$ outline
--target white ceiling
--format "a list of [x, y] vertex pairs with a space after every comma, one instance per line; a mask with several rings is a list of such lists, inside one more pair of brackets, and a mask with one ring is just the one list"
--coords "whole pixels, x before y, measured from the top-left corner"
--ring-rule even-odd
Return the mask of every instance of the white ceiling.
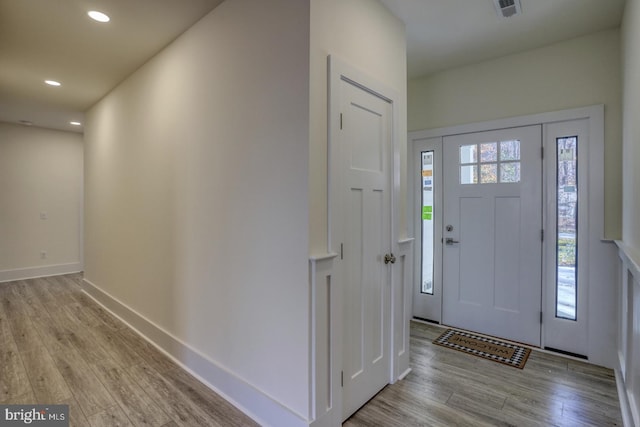
[[393, 13], [405, 22], [407, 30], [408, 77], [416, 77], [455, 67], [473, 63], [551, 44], [556, 42], [606, 29], [618, 27], [621, 21], [625, 0], [521, 0], [522, 14], [508, 18], [498, 17], [493, 0], [381, 0]]
[[[38, 126], [64, 130], [83, 131], [68, 125], [70, 120], [83, 120], [83, 112], [175, 38], [219, 4], [223, 0], [0, 0], [0, 121], [16, 122], [27, 120]], [[523, 15], [509, 18], [498, 18], [492, 0], [380, 0], [407, 25], [408, 67], [409, 77], [415, 77], [544, 45], [620, 25], [625, 0], [521, 0]], [[111, 16], [111, 22], [103, 24], [90, 20], [85, 13], [91, 9], [103, 11]], [[46, 78], [61, 81], [63, 86], [56, 88], [46, 86], [43, 82]]]
[[[75, 131], [83, 131], [68, 124], [72, 120], [82, 120], [82, 113], [101, 98], [110, 90], [217, 5], [223, 0], [0, 0], [0, 120], [9, 122], [30, 121], [36, 126]], [[110, 16], [112, 21], [101, 25], [87, 17], [88, 10], [99, 10]], [[44, 85], [45, 78], [60, 81], [62, 86], [56, 88]]]

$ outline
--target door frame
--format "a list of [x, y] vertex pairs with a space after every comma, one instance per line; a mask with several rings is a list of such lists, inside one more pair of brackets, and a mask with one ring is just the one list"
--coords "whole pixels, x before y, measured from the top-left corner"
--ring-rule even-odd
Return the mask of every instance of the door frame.
[[[400, 142], [403, 137], [399, 134], [400, 96], [395, 90], [347, 63], [334, 55], [328, 55], [328, 133], [328, 166], [327, 198], [328, 202], [327, 253], [337, 255], [334, 259], [335, 268], [332, 279], [337, 289], [331, 294], [332, 318], [330, 336], [330, 369], [333, 419], [342, 422], [343, 390], [341, 386], [342, 356], [344, 351], [342, 330], [344, 308], [341, 296], [343, 288], [340, 284], [344, 279], [343, 269], [341, 265], [340, 235], [344, 227], [344, 207], [341, 203], [342, 186], [341, 151], [338, 145], [340, 126], [340, 81], [346, 81], [390, 103], [391, 109], [391, 140], [388, 149], [390, 174], [389, 178], [390, 204], [390, 249], [397, 257], [411, 239], [398, 240], [398, 232], [400, 176]], [[398, 301], [396, 289], [402, 285], [402, 280], [397, 280], [398, 274], [394, 270], [402, 268], [402, 264], [391, 267], [390, 281], [387, 286], [385, 308], [389, 309], [389, 342], [385, 350], [389, 359], [388, 374], [388, 382], [393, 383], [408, 373], [408, 350], [410, 307], [410, 296], [407, 291], [399, 294], [408, 296]], [[402, 345], [402, 352], [396, 351]], [[398, 314], [407, 313], [402, 318]]]
[[[581, 323], [584, 353], [589, 360], [608, 366], [611, 358], [603, 348], [605, 335], [602, 331], [607, 328], [600, 323], [608, 323], [612, 308], [598, 309], [598, 301], [606, 290], [606, 278], [610, 276], [612, 260], [610, 255], [615, 254], [612, 242], [604, 238], [604, 104], [591, 106], [461, 125], [409, 132], [408, 167], [409, 177], [417, 177], [416, 164], [411, 157], [417, 144], [430, 138], [442, 138], [446, 136], [533, 125], [543, 125], [543, 146], [548, 147], [546, 128], [549, 124], [584, 119], [588, 120], [589, 140], [580, 161], [587, 161], [583, 168], [588, 168], [589, 174], [583, 182], [583, 205], [588, 217], [588, 230], [585, 236], [581, 236], [587, 248], [586, 258], [580, 262], [589, 266], [589, 271], [580, 278], [580, 288], [584, 294], [583, 303], [587, 308], [586, 321]], [[555, 313], [549, 313], [546, 303], [552, 284], [544, 281], [549, 277], [548, 270], [553, 267], [546, 262], [549, 256], [549, 245], [543, 244], [543, 267], [542, 306], [543, 318], [541, 336], [543, 349], [546, 345], [545, 327], [563, 327], [556, 322], [551, 322], [550, 316], [555, 317]], [[548, 169], [550, 156], [545, 156], [543, 163], [543, 207], [547, 205], [546, 201], [549, 196]], [[419, 283], [420, 265], [416, 254], [411, 293], [413, 297]], [[409, 213], [411, 219], [409, 223], [413, 236], [419, 236], [419, 231], [415, 228], [417, 212], [415, 209]], [[409, 197], [416, 198], [416, 187], [409, 178], [411, 193]], [[543, 209], [543, 226], [548, 229], [548, 213]], [[568, 331], [575, 331], [574, 324]], [[417, 255], [420, 251], [417, 246], [415, 252]]]

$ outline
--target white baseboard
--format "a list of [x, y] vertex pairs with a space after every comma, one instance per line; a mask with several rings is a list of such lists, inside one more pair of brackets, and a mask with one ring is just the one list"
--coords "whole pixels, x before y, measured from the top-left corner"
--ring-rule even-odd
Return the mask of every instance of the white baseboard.
[[22, 280], [48, 276], [53, 276], [80, 272], [84, 269], [80, 262], [74, 263], [43, 266], [0, 271], [0, 283], [18, 280]]
[[85, 278], [82, 283], [83, 290], [98, 303], [128, 325], [146, 340], [153, 345], [210, 388], [247, 415], [263, 426], [309, 426], [310, 422], [218, 364], [203, 354], [110, 295]]
[[397, 380], [398, 381], [400, 381], [404, 379], [412, 370], [413, 369], [409, 368], [404, 371], [404, 372], [400, 374]]

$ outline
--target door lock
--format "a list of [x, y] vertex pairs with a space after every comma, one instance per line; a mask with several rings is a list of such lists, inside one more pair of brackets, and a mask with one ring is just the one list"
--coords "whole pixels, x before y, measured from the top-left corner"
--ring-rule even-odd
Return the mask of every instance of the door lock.
[[451, 245], [459, 243], [460, 242], [449, 237], [445, 239], [445, 244], [450, 245]]
[[392, 253], [390, 254], [385, 254], [384, 259], [384, 263], [386, 264], [390, 263], [394, 264], [396, 262], [396, 258]]

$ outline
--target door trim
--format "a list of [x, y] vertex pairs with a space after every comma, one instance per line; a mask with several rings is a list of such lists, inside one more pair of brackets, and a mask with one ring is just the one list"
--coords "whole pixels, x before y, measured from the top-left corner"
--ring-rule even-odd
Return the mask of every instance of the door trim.
[[[340, 119], [340, 82], [345, 81], [373, 94], [390, 103], [391, 107], [391, 141], [388, 153], [390, 157], [390, 237], [391, 251], [397, 255], [406, 252], [406, 242], [398, 242], [398, 228], [400, 176], [400, 143], [402, 137], [399, 133], [399, 95], [394, 89], [376, 80], [357, 68], [353, 67], [334, 55], [328, 55], [328, 145], [328, 166], [327, 199], [328, 203], [327, 246], [327, 253], [340, 254], [339, 232], [344, 228], [343, 208], [340, 204], [341, 184], [340, 151], [335, 145], [339, 141]], [[389, 358], [388, 375], [388, 382], [393, 383], [409, 369], [408, 346], [410, 303], [409, 298], [394, 298], [398, 286], [404, 285], [397, 282], [397, 276], [410, 278], [411, 274], [400, 275], [395, 272], [407, 263], [401, 263], [396, 267], [392, 267], [388, 292], [390, 342], [386, 351]], [[332, 314], [336, 320], [331, 325], [331, 374], [332, 382], [331, 389], [334, 413], [332, 418], [341, 423], [343, 395], [340, 381], [342, 366], [343, 343], [342, 345], [343, 305], [338, 291], [331, 294]], [[341, 288], [339, 284], [344, 280], [339, 255], [334, 260], [333, 283], [337, 284], [337, 288]], [[406, 320], [400, 321], [398, 314], [406, 313]], [[407, 295], [407, 291], [400, 294]]]
[[[410, 132], [408, 156], [412, 156], [414, 144], [429, 138], [540, 124], [544, 124], [583, 119], [588, 119], [589, 143], [588, 163], [589, 173], [587, 185], [589, 194], [588, 216], [589, 226], [588, 236], [582, 238], [588, 239], [589, 252], [588, 256], [589, 278], [588, 289], [584, 289], [587, 295], [588, 320], [586, 324], [586, 355], [591, 362], [613, 367], [614, 360], [606, 350], [610, 340], [608, 329], [612, 328], [610, 317], [614, 316], [612, 297], [607, 293], [611, 291], [609, 284], [612, 273], [615, 268], [615, 249], [609, 240], [604, 240], [604, 104], [591, 106], [495, 120]], [[412, 219], [409, 223], [414, 236], [419, 236]], [[413, 163], [409, 157], [409, 176], [414, 176], [415, 172], [412, 168]], [[545, 322], [542, 324], [542, 345], [545, 346]], [[548, 284], [543, 284], [543, 302], [546, 297], [545, 289]], [[414, 265], [414, 275], [418, 274], [419, 265]], [[412, 284], [412, 293], [417, 279], [415, 275]], [[546, 253], [543, 257], [543, 265], [546, 258]], [[548, 276], [543, 271], [543, 278]], [[544, 170], [543, 179], [547, 176]], [[544, 317], [550, 314], [545, 312]]]

